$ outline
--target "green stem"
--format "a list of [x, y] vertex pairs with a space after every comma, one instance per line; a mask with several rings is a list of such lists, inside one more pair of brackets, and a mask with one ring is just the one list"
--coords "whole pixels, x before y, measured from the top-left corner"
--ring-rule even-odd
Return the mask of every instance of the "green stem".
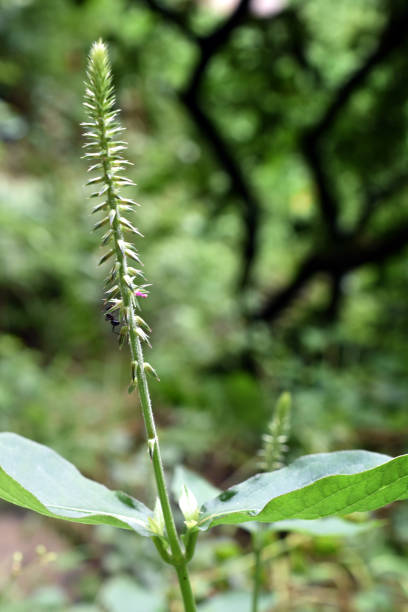
[[185, 553], [186, 561], [188, 562], [193, 558], [196, 544], [199, 532], [198, 531], [191, 531], [191, 530], [187, 532], [187, 533], [184, 540], [185, 544]]
[[165, 480], [160, 450], [151, 403], [147, 379], [144, 369], [143, 353], [140, 340], [135, 332], [136, 326], [133, 309], [130, 308], [129, 334], [132, 357], [138, 364], [138, 385], [149, 448], [155, 476], [158, 493], [162, 509], [169, 544], [172, 555], [171, 560], [176, 570], [184, 604], [185, 612], [195, 612], [196, 608], [187, 567], [187, 562], [181, 547], [171, 508]]
[[171, 557], [168, 552], [167, 548], [160, 537], [158, 536], [154, 536], [153, 535], [152, 540], [159, 554], [165, 562], [171, 565], [172, 561]]
[[[195, 604], [187, 568], [187, 557], [182, 548], [175, 524], [165, 480], [164, 472], [147, 379], [144, 367], [144, 357], [140, 339], [137, 332], [138, 327], [131, 292], [125, 280], [128, 276], [127, 258], [123, 248], [124, 238], [121, 226], [121, 214], [115, 182], [112, 178], [113, 172], [109, 159], [109, 143], [107, 139], [102, 110], [98, 123], [102, 153], [102, 162], [104, 181], [107, 186], [107, 198], [110, 210], [115, 213], [111, 225], [114, 237], [113, 242], [116, 257], [119, 267], [117, 274], [118, 283], [127, 323], [132, 361], [137, 362], [137, 382], [149, 448], [157, 489], [165, 524], [167, 537], [171, 553], [169, 560], [176, 570], [183, 599], [185, 612], [196, 612]], [[164, 549], [159, 553], [163, 556]]]
[[259, 598], [261, 582], [261, 561], [263, 546], [257, 542], [256, 534], [255, 533], [253, 538], [254, 548], [254, 557], [255, 561], [253, 581], [252, 604], [251, 612], [258, 612]]
[[175, 567], [177, 574], [180, 588], [182, 595], [184, 606], [186, 612], [196, 612], [196, 607], [188, 572], [187, 567], [186, 561], [182, 566], [177, 566]]

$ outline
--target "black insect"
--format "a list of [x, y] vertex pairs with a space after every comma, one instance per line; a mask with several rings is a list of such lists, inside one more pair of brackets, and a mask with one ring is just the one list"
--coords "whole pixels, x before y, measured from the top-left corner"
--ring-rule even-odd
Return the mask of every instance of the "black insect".
[[115, 318], [112, 314], [108, 313], [105, 314], [105, 319], [109, 321], [110, 321], [112, 328], [113, 333], [118, 333], [114, 330], [120, 325], [120, 321], [116, 319]]

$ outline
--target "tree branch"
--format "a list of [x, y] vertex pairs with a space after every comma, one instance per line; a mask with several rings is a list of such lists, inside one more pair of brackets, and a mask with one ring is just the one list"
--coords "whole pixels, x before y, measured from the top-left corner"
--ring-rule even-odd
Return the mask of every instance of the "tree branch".
[[173, 23], [191, 40], [199, 47], [199, 57], [188, 78], [185, 87], [179, 94], [180, 99], [198, 128], [211, 147], [221, 166], [230, 179], [231, 189], [241, 203], [242, 217], [245, 229], [242, 247], [242, 256], [243, 260], [242, 269], [238, 285], [241, 290], [246, 287], [249, 281], [252, 265], [256, 255], [256, 251], [260, 204], [256, 196], [227, 143], [220, 133], [218, 128], [201, 104], [200, 90], [206, 70], [210, 62], [228, 41], [232, 33], [245, 17], [247, 13], [250, 0], [240, 0], [235, 9], [224, 22], [207, 35], [200, 37], [189, 28], [182, 14], [168, 8], [154, 0], [146, 0], [149, 7], [168, 21]]
[[286, 286], [270, 297], [260, 310], [253, 318], [271, 321], [275, 320], [294, 300], [309, 281], [319, 273], [327, 273], [334, 277], [343, 275], [352, 270], [365, 265], [379, 263], [398, 253], [408, 245], [408, 220], [404, 220], [389, 229], [376, 238], [366, 241], [355, 242], [345, 241], [337, 247], [316, 252], [308, 256], [300, 266], [294, 279]]
[[339, 208], [338, 199], [332, 186], [333, 182], [330, 177], [323, 157], [322, 146], [322, 138], [329, 130], [354, 93], [363, 85], [370, 72], [395, 49], [406, 40], [406, 33], [408, 25], [408, 8], [401, 11], [394, 11], [390, 16], [387, 24], [383, 30], [376, 47], [361, 65], [338, 89], [331, 102], [319, 120], [301, 136], [301, 148], [315, 181], [321, 215], [330, 238], [338, 239], [340, 235], [340, 230], [338, 226], [338, 212]]
[[408, 185], [408, 172], [401, 172], [401, 173], [393, 177], [389, 183], [379, 188], [368, 190], [361, 212], [354, 231], [354, 235], [360, 235], [365, 228], [372, 217], [378, 209], [381, 204], [386, 202], [389, 198], [393, 196], [400, 190]]
[[247, 13], [249, 5], [249, 0], [240, 0], [236, 8], [224, 22], [210, 34], [199, 39], [200, 53], [198, 60], [191, 73], [186, 86], [180, 96], [186, 108], [203, 135], [209, 143], [219, 161], [221, 166], [230, 178], [231, 188], [241, 203], [242, 214], [245, 230], [242, 249], [243, 260], [242, 269], [238, 285], [240, 290], [244, 289], [249, 281], [253, 262], [256, 256], [258, 231], [260, 211], [260, 203], [225, 140], [220, 134], [219, 130], [201, 105], [200, 89], [207, 67], [212, 59], [228, 41], [233, 31], [244, 18]]
[[260, 205], [254, 192], [246, 180], [241, 168], [236, 161], [214, 123], [201, 107], [197, 98], [189, 89], [187, 92], [181, 94], [181, 98], [194, 121], [200, 128], [212, 148], [222, 167], [230, 178], [232, 191], [238, 196], [241, 207], [245, 231], [242, 243], [242, 267], [238, 285], [241, 289], [246, 287], [250, 276], [252, 264], [255, 258], [257, 249], [257, 238], [260, 215]]
[[401, 11], [396, 11], [390, 15], [388, 22], [384, 28], [376, 47], [357, 70], [340, 86], [328, 107], [323, 115], [316, 125], [310, 131], [311, 137], [316, 140], [326, 133], [336, 120], [339, 114], [357, 89], [362, 86], [369, 75], [372, 69], [385, 59], [389, 54], [401, 44], [407, 41], [406, 33], [408, 26], [408, 7]]
[[197, 41], [200, 47], [200, 56], [198, 61], [192, 72], [186, 89], [192, 93], [198, 91], [207, 66], [211, 60], [219, 51], [223, 46], [227, 44], [230, 36], [234, 30], [240, 23], [247, 13], [250, 0], [240, 0], [235, 9], [226, 20], [211, 33], [203, 37], [197, 38]]

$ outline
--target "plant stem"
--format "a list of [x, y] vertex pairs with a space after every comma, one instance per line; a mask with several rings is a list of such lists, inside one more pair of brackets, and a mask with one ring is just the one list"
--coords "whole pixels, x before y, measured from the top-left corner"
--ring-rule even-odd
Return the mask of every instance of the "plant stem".
[[[127, 322], [130, 348], [132, 360], [137, 363], [137, 384], [138, 388], [150, 455], [152, 462], [157, 489], [165, 524], [167, 536], [171, 552], [171, 564], [175, 566], [186, 612], [195, 612], [196, 608], [189, 578], [185, 553], [183, 552], [175, 524], [165, 480], [164, 472], [155, 422], [151, 402], [147, 378], [144, 368], [144, 359], [141, 341], [137, 333], [138, 326], [133, 303], [124, 279], [128, 273], [127, 257], [119, 246], [123, 240], [123, 235], [120, 223], [120, 211], [115, 196], [114, 187], [110, 185], [108, 189], [108, 199], [111, 208], [116, 211], [112, 225], [116, 255], [120, 268], [118, 275], [118, 281], [125, 311], [127, 315]], [[109, 164], [105, 161], [103, 165], [104, 174], [109, 185]]]
[[196, 607], [190, 581], [186, 561], [184, 564], [179, 566], [175, 566], [178, 578], [179, 584], [183, 599], [184, 607], [186, 612], [196, 612]]
[[115, 325], [125, 322], [121, 330], [121, 339], [126, 337], [122, 332], [127, 331], [132, 359], [132, 365], [137, 364], [136, 371], [132, 371], [132, 377], [137, 376], [137, 383], [146, 432], [149, 452], [152, 464], [170, 552], [166, 548], [159, 539], [152, 534], [153, 540], [162, 558], [175, 567], [186, 612], [195, 612], [196, 608], [187, 569], [187, 564], [194, 548], [191, 543], [189, 550], [184, 552], [177, 531], [166, 486], [158, 438], [153, 414], [145, 368], [141, 339], [147, 340], [147, 336], [140, 325], [143, 320], [136, 315], [138, 289], [133, 280], [142, 273], [128, 265], [128, 257], [142, 264], [132, 244], [125, 241], [124, 230], [136, 234], [141, 234], [126, 217], [125, 213], [136, 202], [122, 197], [119, 192], [121, 187], [135, 184], [120, 174], [128, 162], [119, 153], [127, 147], [126, 142], [118, 140], [116, 135], [123, 130], [116, 118], [118, 111], [114, 110], [114, 98], [110, 66], [106, 48], [101, 40], [92, 46], [88, 66], [88, 81], [84, 103], [91, 121], [84, 124], [87, 128], [85, 135], [89, 140], [84, 146], [92, 149], [84, 155], [93, 162], [89, 170], [102, 169], [101, 176], [91, 178], [87, 184], [102, 184], [102, 189], [98, 192], [93, 193], [92, 197], [100, 197], [106, 194], [106, 200], [98, 204], [92, 212], [102, 210], [108, 214], [95, 225], [94, 229], [108, 226], [108, 230], [102, 240], [102, 245], [109, 244], [110, 250], [101, 258], [100, 264], [114, 256], [115, 263], [107, 280], [108, 285], [113, 284], [106, 292], [109, 296], [106, 301], [115, 310], [119, 310], [120, 321], [116, 321]]
[[198, 536], [198, 531], [193, 531], [189, 530], [187, 533], [184, 541], [185, 545], [185, 553], [186, 561], [189, 562], [192, 558], [194, 556], [195, 548]]
[[[125, 310], [127, 317], [129, 340], [132, 361], [137, 362], [137, 382], [150, 455], [152, 462], [157, 489], [165, 524], [167, 536], [171, 552], [171, 564], [175, 567], [184, 604], [185, 612], [195, 612], [196, 608], [187, 568], [187, 560], [182, 548], [175, 524], [165, 480], [164, 472], [154, 417], [152, 408], [148, 383], [144, 367], [144, 360], [143, 351], [140, 339], [136, 331], [138, 327], [133, 304], [127, 287], [123, 279], [128, 275], [127, 259], [119, 245], [123, 242], [123, 235], [120, 223], [120, 212], [115, 195], [113, 186], [109, 186], [108, 197], [111, 209], [115, 209], [116, 213], [112, 226], [115, 238], [114, 242], [117, 260], [120, 266], [118, 280]], [[109, 175], [109, 166], [105, 161], [104, 166], [104, 174], [108, 183]]]
[[158, 494], [160, 501], [166, 527], [167, 535], [172, 555], [173, 563], [178, 564], [184, 561], [184, 554], [181, 547], [174, 520], [167, 491], [156, 428], [152, 409], [147, 379], [144, 369], [144, 358], [140, 339], [136, 331], [138, 327], [135, 315], [134, 306], [130, 298], [129, 290], [123, 279], [128, 275], [127, 257], [119, 246], [124, 241], [120, 221], [120, 212], [114, 190], [109, 181], [109, 164], [105, 160], [103, 169], [106, 181], [109, 186], [108, 193], [108, 199], [111, 208], [116, 212], [112, 227], [115, 238], [114, 242], [116, 253], [116, 258], [120, 266], [118, 280], [127, 318], [129, 341], [132, 360], [138, 363], [137, 373], [138, 387], [145, 426]]
[[152, 461], [158, 494], [162, 509], [168, 539], [171, 552], [171, 561], [176, 571], [183, 600], [185, 612], [195, 612], [196, 608], [187, 567], [187, 562], [180, 543], [176, 528], [165, 481], [164, 473], [159, 444], [151, 403], [147, 379], [143, 365], [144, 364], [142, 346], [139, 338], [135, 332], [136, 326], [133, 309], [130, 308], [129, 337], [132, 357], [138, 364], [138, 387], [149, 446], [149, 451]]
[[252, 605], [251, 612], [258, 612], [259, 597], [261, 582], [261, 559], [263, 548], [262, 544], [257, 541], [256, 532], [253, 536], [254, 554], [255, 563], [254, 567], [253, 586], [252, 601]]

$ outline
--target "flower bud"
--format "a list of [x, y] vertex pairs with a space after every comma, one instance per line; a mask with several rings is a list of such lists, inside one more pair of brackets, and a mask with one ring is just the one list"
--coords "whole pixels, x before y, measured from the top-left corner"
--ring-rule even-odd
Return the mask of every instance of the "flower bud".
[[183, 485], [181, 495], [178, 501], [179, 506], [182, 513], [185, 519], [186, 526], [190, 529], [196, 526], [199, 516], [199, 506], [195, 496], [191, 490], [185, 485]]

